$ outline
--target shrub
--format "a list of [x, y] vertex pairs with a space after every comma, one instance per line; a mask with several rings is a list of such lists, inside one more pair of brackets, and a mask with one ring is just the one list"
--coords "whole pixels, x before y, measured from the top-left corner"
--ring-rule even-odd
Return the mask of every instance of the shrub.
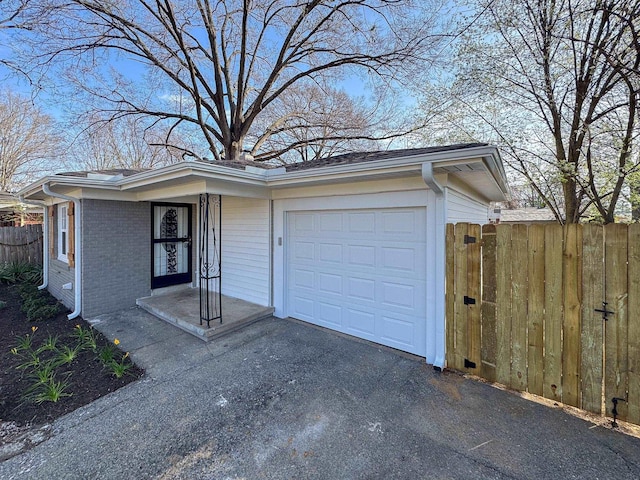
[[13, 262], [0, 265], [0, 282], [11, 284], [28, 284], [35, 285], [42, 282], [42, 271], [41, 266], [24, 263]]
[[20, 288], [20, 293], [22, 300], [22, 305], [21, 310], [26, 314], [28, 321], [40, 321], [47, 320], [57, 315], [62, 309], [61, 305], [46, 291], [42, 290], [38, 290], [34, 284], [23, 284]]

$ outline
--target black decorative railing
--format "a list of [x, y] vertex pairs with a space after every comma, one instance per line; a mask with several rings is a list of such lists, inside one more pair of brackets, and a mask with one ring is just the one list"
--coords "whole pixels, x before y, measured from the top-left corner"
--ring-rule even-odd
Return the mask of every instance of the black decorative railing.
[[218, 320], [222, 323], [221, 265], [221, 195], [200, 194], [199, 208], [200, 228], [199, 282], [200, 292], [200, 324], [207, 323], [207, 327], [211, 327], [209, 322]]

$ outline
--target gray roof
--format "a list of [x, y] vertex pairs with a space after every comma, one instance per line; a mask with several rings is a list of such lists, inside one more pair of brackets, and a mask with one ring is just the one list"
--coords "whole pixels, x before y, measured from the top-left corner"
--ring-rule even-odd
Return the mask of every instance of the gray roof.
[[[486, 143], [467, 143], [461, 144], [405, 149], [385, 150], [362, 152], [355, 152], [324, 158], [320, 158], [305, 162], [299, 162], [284, 165], [287, 172], [304, 170], [328, 166], [353, 164], [379, 160], [391, 159], [414, 156], [480, 147], [490, 146]], [[209, 162], [201, 160], [195, 161], [226, 167], [245, 170], [246, 165], [267, 170], [282, 167], [282, 165], [251, 160], [226, 160]], [[137, 174], [150, 169], [108, 169], [58, 173], [57, 175], [75, 177], [86, 177], [90, 174], [115, 175], [121, 175], [125, 177]]]
[[150, 169], [145, 168], [143, 169], [117, 169], [95, 170], [76, 171], [64, 172], [57, 173], [56, 175], [65, 176], [78, 177], [82, 177], [86, 178], [90, 174], [113, 175], [111, 176], [121, 175], [125, 177], [137, 174]]
[[548, 208], [544, 208], [526, 207], [528, 208], [508, 209], [502, 209], [500, 213], [500, 223], [521, 223], [556, 222], [557, 220], [552, 211]]
[[344, 165], [379, 160], [422, 155], [441, 152], [488, 146], [490, 144], [482, 143], [468, 143], [464, 144], [460, 144], [419, 148], [390, 150], [382, 151], [356, 152], [325, 158], [321, 158], [306, 162], [302, 162], [285, 165], [287, 172], [321, 167], [333, 165]]

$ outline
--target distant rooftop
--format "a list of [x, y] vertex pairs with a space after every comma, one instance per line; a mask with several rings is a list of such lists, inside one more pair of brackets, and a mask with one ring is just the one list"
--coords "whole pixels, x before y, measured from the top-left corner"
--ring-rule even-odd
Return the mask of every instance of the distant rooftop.
[[500, 213], [500, 223], [533, 223], [552, 222], [556, 222], [557, 220], [552, 211], [548, 208], [544, 208], [526, 207], [527, 208], [509, 209], [502, 209]]

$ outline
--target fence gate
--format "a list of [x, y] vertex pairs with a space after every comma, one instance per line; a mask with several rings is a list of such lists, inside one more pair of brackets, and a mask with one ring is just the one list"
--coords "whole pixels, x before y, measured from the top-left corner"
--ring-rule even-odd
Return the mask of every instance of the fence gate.
[[525, 391], [593, 412], [640, 424], [640, 225], [558, 225], [554, 224], [477, 225], [461, 223], [447, 226], [446, 319], [447, 363], [450, 368], [471, 373], [519, 391]]

